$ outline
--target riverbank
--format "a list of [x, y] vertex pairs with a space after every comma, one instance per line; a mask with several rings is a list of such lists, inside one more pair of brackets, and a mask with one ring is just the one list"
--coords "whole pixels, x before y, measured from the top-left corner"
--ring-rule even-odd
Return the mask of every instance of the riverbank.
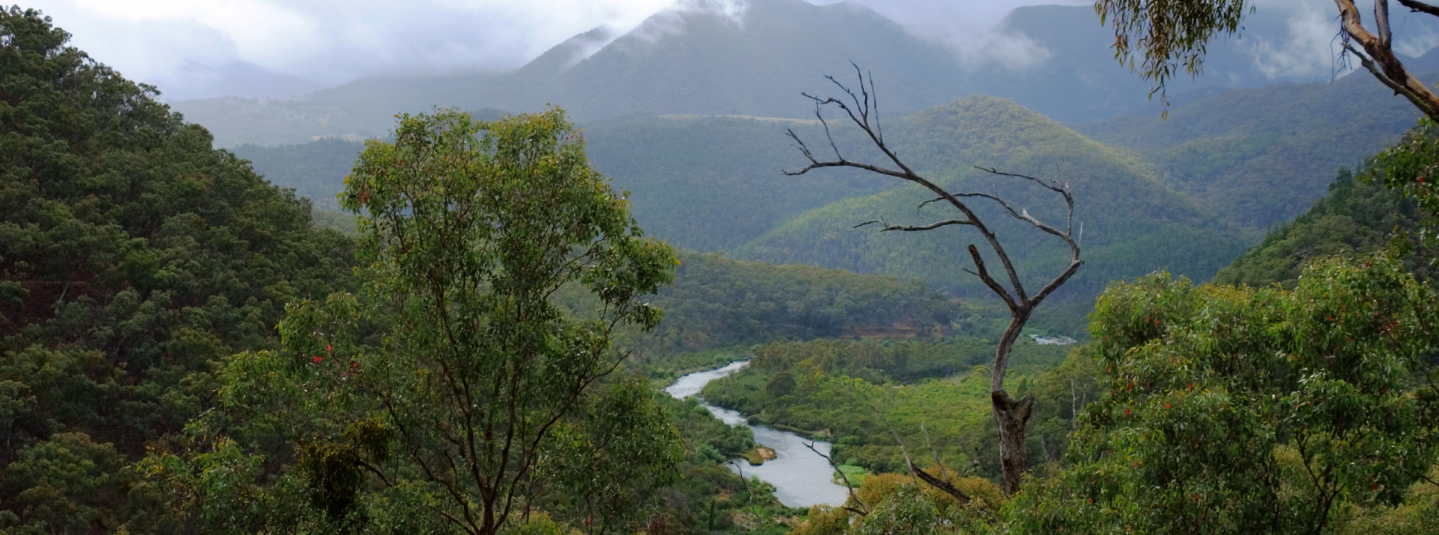
[[[811, 439], [813, 432], [799, 433], [761, 425], [751, 425], [744, 416], [737, 412], [712, 405], [699, 398], [701, 405], [717, 418], [730, 425], [746, 426], [752, 431], [756, 444], [761, 444], [773, 451], [774, 457], [758, 465], [750, 465], [748, 459], [729, 463], [729, 468], [745, 477], [753, 476], [776, 487], [775, 495], [783, 505], [790, 507], [807, 507], [820, 504], [838, 506], [843, 504], [849, 495], [847, 489], [833, 481], [833, 469], [824, 458], [809, 449], [810, 444], [821, 454], [828, 455], [831, 449], [831, 443]], [[709, 381], [736, 373], [747, 365], [749, 361], [739, 361], [714, 369], [689, 374], [681, 377], [664, 390], [679, 399], [697, 395]]]

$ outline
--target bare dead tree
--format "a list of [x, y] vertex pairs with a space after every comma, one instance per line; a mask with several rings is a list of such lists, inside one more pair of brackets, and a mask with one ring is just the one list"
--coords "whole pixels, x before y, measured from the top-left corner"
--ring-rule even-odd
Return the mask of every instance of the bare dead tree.
[[[877, 224], [882, 232], [895, 231], [911, 232], [932, 230], [951, 226], [970, 227], [977, 231], [1002, 266], [1008, 284], [1002, 283], [991, 274], [978, 248], [972, 244], [967, 247], [975, 269], [958, 268], [977, 277], [1007, 306], [1011, 319], [998, 345], [992, 367], [991, 394], [993, 412], [999, 432], [1005, 491], [1011, 494], [1019, 490], [1022, 474], [1029, 468], [1024, 448], [1026, 424], [1031, 414], [1034, 398], [1030, 394], [1016, 401], [1004, 390], [1003, 383], [1013, 347], [1025, 325], [1041, 302], [1074, 275], [1081, 265], [1079, 239], [1073, 232], [1074, 203], [1069, 184], [1043, 180], [1025, 175], [975, 166], [992, 175], [1028, 181], [1060, 195], [1069, 210], [1062, 229], [1041, 222], [1023, 209], [1017, 210], [999, 195], [974, 192], [950, 192], [917, 173], [900, 159], [884, 138], [878, 115], [878, 105], [872, 78], [856, 67], [859, 95], [831, 76], [826, 77], [849, 99], [823, 98], [804, 93], [815, 105], [815, 114], [823, 128], [834, 159], [820, 161], [797, 134], [790, 129], [787, 133], [810, 163], [799, 171], [783, 171], [788, 176], [803, 175], [813, 170], [827, 168], [855, 168], [907, 181], [925, 188], [937, 197], [920, 204], [945, 203], [959, 213], [958, 217], [916, 225], [892, 225], [881, 219], [859, 223], [855, 228]], [[1071, 250], [1070, 264], [1033, 295], [1027, 292], [1010, 257], [993, 229], [967, 203], [970, 199], [995, 203], [1013, 217], [1061, 240]], [[837, 107], [861, 130], [888, 161], [882, 165], [847, 160], [836, 145], [822, 111], [829, 106]]]

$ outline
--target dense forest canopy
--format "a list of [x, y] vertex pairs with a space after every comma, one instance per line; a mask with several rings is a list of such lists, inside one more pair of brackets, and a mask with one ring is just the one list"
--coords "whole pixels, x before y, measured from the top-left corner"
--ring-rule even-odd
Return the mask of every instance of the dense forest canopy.
[[121, 468], [212, 405], [216, 395], [215, 364], [235, 351], [276, 346], [275, 327], [289, 299], [321, 296], [349, 286], [352, 244], [337, 232], [312, 229], [309, 202], [270, 185], [233, 154], [212, 150], [210, 134], [153, 100], [153, 89], [130, 82], [65, 43], [70, 36], [33, 11], [8, 8], [0, 12], [4, 49], [0, 57], [0, 174], [0, 284], [5, 298], [0, 305], [0, 429], [0, 461], [4, 466], [0, 528], [85, 531], [116, 528], [125, 498], [118, 490], [132, 484], [135, 473]]

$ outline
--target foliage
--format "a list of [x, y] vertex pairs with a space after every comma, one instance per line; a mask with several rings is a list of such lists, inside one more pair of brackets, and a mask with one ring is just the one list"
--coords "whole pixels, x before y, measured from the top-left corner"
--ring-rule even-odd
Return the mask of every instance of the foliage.
[[39, 531], [112, 531], [120, 527], [133, 474], [120, 467], [143, 454], [147, 444], [174, 432], [215, 403], [214, 364], [236, 351], [277, 347], [276, 326], [289, 299], [321, 296], [350, 286], [351, 243], [337, 232], [314, 229], [308, 203], [268, 184], [232, 154], [211, 149], [211, 135], [154, 100], [155, 88], [134, 84], [66, 43], [70, 36], [36, 11], [0, 8], [0, 431], [0, 464], [6, 472], [0, 494], [0, 529]]
[[[1411, 199], [1425, 211], [1421, 227], [1417, 229], [1418, 244], [1423, 250], [1427, 266], [1432, 270], [1439, 262], [1431, 251], [1439, 245], [1439, 229], [1433, 226], [1432, 218], [1439, 213], [1439, 190], [1435, 186], [1436, 161], [1439, 161], [1439, 126], [1431, 117], [1423, 117], [1418, 122], [1417, 126], [1404, 135], [1398, 142], [1373, 157], [1371, 171], [1365, 175], [1367, 179], [1377, 181]], [[1415, 232], [1414, 228], [1406, 228], [1411, 232]]]
[[1084, 425], [1070, 442], [1071, 467], [1014, 501], [1019, 533], [1051, 533], [1061, 529], [1083, 532], [1249, 532], [1282, 533], [1323, 531], [1348, 506], [1394, 506], [1403, 502], [1411, 485], [1435, 465], [1438, 392], [1433, 385], [1436, 321], [1439, 317], [1433, 290], [1416, 282], [1393, 258], [1381, 256], [1354, 261], [1330, 260], [1308, 267], [1294, 290], [1198, 286], [1160, 274], [1112, 286], [1098, 302], [1092, 327], [1108, 392], [1085, 410]]
[[[1263, 286], [1276, 283], [1290, 289], [1297, 286], [1301, 272], [1306, 263], [1332, 256], [1352, 256], [1375, 253], [1388, 247], [1395, 238], [1404, 239], [1418, 234], [1430, 217], [1417, 209], [1415, 203], [1402, 199], [1395, 191], [1381, 186], [1358, 181], [1350, 171], [1341, 169], [1330, 188], [1330, 193], [1314, 205], [1307, 213], [1275, 230], [1260, 243], [1217, 274], [1212, 282], [1216, 284]], [[1420, 277], [1428, 277], [1431, 271], [1426, 265], [1428, 250], [1405, 258], [1406, 269]]]
[[[612, 375], [622, 358], [611, 347], [611, 331], [619, 325], [655, 326], [660, 313], [639, 299], [670, 279], [674, 260], [671, 248], [644, 237], [627, 214], [627, 206], [587, 164], [582, 145], [559, 109], [486, 123], [452, 111], [400, 119], [393, 144], [370, 141], [341, 198], [347, 209], [362, 213], [360, 241], [362, 292], [291, 304], [281, 325], [284, 350], [242, 353], [229, 361], [222, 396], [226, 413], [195, 427], [201, 438], [229, 426], [255, 450], [293, 450], [293, 476], [316, 515], [296, 517], [316, 529], [383, 532], [397, 514], [425, 517], [449, 531], [493, 534], [532, 507], [592, 532], [629, 531], [648, 506], [654, 489], [669, 482], [679, 455], [678, 436], [645, 380]], [[574, 283], [604, 306], [581, 317], [549, 301], [555, 290]], [[201, 513], [236, 509], [221, 498], [199, 502]], [[204, 467], [202, 482], [227, 465]]]
[[916, 281], [903, 281], [891, 276], [861, 275], [842, 270], [802, 265], [775, 265], [729, 259], [721, 255], [684, 253], [673, 284], [659, 290], [651, 303], [666, 310], [665, 317], [653, 334], [633, 342], [655, 354], [775, 341], [843, 337], [886, 338], [932, 338], [944, 335], [980, 314]]
[[1094, 5], [1102, 24], [1109, 22], [1113, 24], [1115, 57], [1136, 71], [1134, 57], [1136, 48], [1144, 53], [1137, 69], [1152, 85], [1150, 96], [1157, 92], [1164, 98], [1166, 83], [1174, 77], [1181, 65], [1190, 76], [1196, 76], [1202, 71], [1204, 57], [1209, 40], [1219, 33], [1234, 35], [1240, 28], [1240, 22], [1246, 11], [1253, 12], [1253, 4], [1246, 5], [1245, 0], [1178, 1], [1156, 3], [1131, 0], [1101, 0]]
[[[1007, 499], [1002, 489], [984, 478], [955, 476], [951, 473], [946, 480], [972, 497], [972, 502], [962, 504], [950, 495], [927, 486], [921, 487], [909, 476], [896, 474], [883, 474], [871, 477], [855, 493], [868, 510], [866, 515], [856, 515], [850, 510], [821, 506], [813, 507], [805, 522], [794, 530], [795, 535], [882, 534], [953, 534], [987, 532], [994, 513], [1004, 506]], [[846, 506], [857, 507], [852, 498]]]

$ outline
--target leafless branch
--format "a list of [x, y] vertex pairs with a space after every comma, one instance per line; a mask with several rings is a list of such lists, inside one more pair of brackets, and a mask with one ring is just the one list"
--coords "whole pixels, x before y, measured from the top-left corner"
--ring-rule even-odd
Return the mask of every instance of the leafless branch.
[[1415, 0], [1398, 0], [1399, 3], [1404, 6], [1409, 8], [1413, 12], [1420, 12], [1435, 16], [1439, 16], [1439, 7], [1426, 3]]
[[814, 446], [814, 441], [808, 444], [804, 444], [807, 448], [826, 460], [828, 463], [840, 477], [848, 490], [849, 496], [859, 507], [859, 511], [846, 506], [845, 508], [863, 516], [868, 515], [868, 508], [857, 495], [852, 485], [847, 476], [833, 460], [832, 457], [819, 452]]
[[907, 451], [903, 441], [895, 429], [887, 420], [883, 413], [871, 403], [871, 407], [890, 431], [904, 458], [908, 469], [913, 477], [943, 491], [959, 500], [963, 504], [970, 503], [972, 499], [968, 494], [957, 488], [947, 481], [931, 474], [915, 465]]

